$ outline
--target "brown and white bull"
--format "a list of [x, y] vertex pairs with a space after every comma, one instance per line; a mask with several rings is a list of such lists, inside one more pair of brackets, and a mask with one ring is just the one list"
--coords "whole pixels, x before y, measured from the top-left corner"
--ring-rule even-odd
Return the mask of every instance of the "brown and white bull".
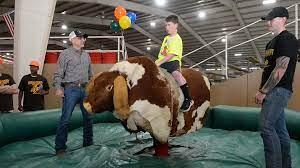
[[114, 115], [120, 120], [127, 130], [131, 132], [146, 131], [150, 133], [154, 140], [155, 155], [163, 156], [168, 155], [168, 139], [172, 136], [177, 136], [195, 131], [202, 128], [205, 114], [210, 104], [210, 87], [208, 79], [198, 71], [191, 69], [182, 69], [182, 75], [186, 78], [191, 96], [195, 103], [188, 112], [183, 113], [178, 111], [183, 101], [183, 95], [181, 89], [171, 75], [164, 70], [157, 67], [153, 61], [146, 57], [132, 57], [125, 61], [119, 62], [112, 67], [109, 72], [103, 72], [93, 78], [89, 83], [87, 87], [88, 96], [84, 105], [88, 112], [94, 112], [113, 111]]

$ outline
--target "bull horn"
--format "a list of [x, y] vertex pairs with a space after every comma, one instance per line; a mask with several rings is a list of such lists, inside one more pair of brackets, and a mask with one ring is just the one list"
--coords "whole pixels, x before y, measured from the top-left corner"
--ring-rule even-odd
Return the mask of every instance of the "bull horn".
[[121, 76], [116, 77], [116, 78], [114, 81], [114, 93], [113, 97], [114, 107], [116, 112], [119, 116], [122, 119], [126, 119], [128, 118], [130, 113], [129, 112], [128, 98], [128, 94], [127, 83], [124, 77], [120, 75]]
[[87, 112], [92, 113], [93, 111], [92, 112], [92, 107], [90, 103], [86, 101], [86, 102], [83, 103], [83, 105]]

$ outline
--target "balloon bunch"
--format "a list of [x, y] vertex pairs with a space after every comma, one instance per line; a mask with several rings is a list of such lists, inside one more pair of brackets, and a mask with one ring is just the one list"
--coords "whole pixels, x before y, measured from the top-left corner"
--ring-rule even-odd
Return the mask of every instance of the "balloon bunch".
[[117, 6], [114, 11], [114, 15], [116, 19], [117, 20], [112, 21], [110, 25], [111, 29], [115, 31], [116, 32], [120, 30], [122, 28], [123, 30], [128, 29], [131, 25], [135, 23], [136, 19], [136, 14], [133, 12], [127, 12], [125, 8], [121, 6]]

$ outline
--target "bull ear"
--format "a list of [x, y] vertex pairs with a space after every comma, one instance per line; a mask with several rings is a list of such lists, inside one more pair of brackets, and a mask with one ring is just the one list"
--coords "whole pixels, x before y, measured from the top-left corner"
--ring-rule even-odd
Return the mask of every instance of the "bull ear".
[[115, 110], [120, 118], [123, 119], [127, 119], [129, 115], [130, 111], [129, 113], [128, 96], [128, 94], [127, 83], [124, 77], [120, 75], [121, 76], [116, 77], [114, 81], [114, 93], [113, 98], [114, 106]]

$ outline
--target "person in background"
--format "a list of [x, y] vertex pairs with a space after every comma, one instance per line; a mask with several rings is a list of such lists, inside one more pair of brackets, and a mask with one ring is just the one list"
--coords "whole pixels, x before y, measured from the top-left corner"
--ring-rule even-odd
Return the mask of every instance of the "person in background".
[[78, 30], [73, 30], [69, 35], [69, 40], [72, 44], [72, 46], [62, 52], [59, 57], [57, 69], [54, 75], [53, 85], [55, 86], [56, 90], [56, 94], [58, 97], [63, 99], [63, 104], [61, 117], [57, 129], [55, 143], [56, 155], [61, 156], [65, 154], [67, 147], [66, 145], [68, 133], [68, 128], [70, 119], [76, 104], [80, 104], [80, 108], [82, 113], [83, 119], [83, 147], [89, 146], [93, 144], [92, 116], [87, 112], [83, 105], [83, 101], [87, 96], [85, 89], [86, 85], [93, 75], [91, 65], [91, 61], [89, 56], [87, 52], [83, 50], [86, 41], [87, 35], [82, 33]]
[[9, 74], [2, 73], [4, 69], [3, 63], [4, 65], [4, 61], [1, 57], [0, 59], [0, 113], [7, 113], [14, 110], [13, 105], [13, 99], [12, 95], [18, 93], [18, 90], [14, 80]]
[[256, 103], [262, 105], [261, 110], [260, 128], [264, 146], [266, 168], [291, 168], [290, 136], [286, 127], [285, 115], [284, 110], [288, 103], [293, 91], [293, 83], [295, 70], [297, 62], [297, 57], [298, 43], [296, 38], [293, 34], [286, 30], [285, 26], [289, 17], [289, 14], [286, 8], [282, 7], [275, 7], [264, 17], [262, 17], [262, 20], [266, 20], [268, 28], [274, 34], [274, 38], [266, 45], [265, 58], [265, 66], [263, 72], [259, 90], [256, 94], [255, 99]]
[[[29, 63], [31, 73], [22, 77], [18, 89], [19, 87], [18, 105], [19, 103], [18, 110], [23, 112], [29, 111], [44, 110], [45, 107], [44, 102], [44, 96], [48, 94], [49, 94], [49, 86], [46, 78], [41, 75], [37, 74], [40, 66], [40, 62], [36, 60], [34, 60]], [[23, 101], [23, 106], [22, 103], [22, 99]]]

